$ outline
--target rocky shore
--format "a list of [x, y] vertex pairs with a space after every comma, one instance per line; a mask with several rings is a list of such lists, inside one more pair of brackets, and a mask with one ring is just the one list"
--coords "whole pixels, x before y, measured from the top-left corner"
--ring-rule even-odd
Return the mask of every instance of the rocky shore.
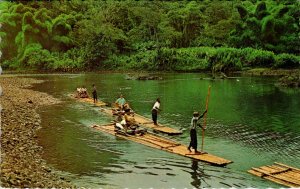
[[284, 76], [280, 78], [278, 84], [281, 86], [292, 88], [299, 88], [300, 86], [300, 74], [298, 75], [296, 75]]
[[300, 74], [300, 70], [298, 69], [280, 69], [262, 68], [254, 68], [243, 72], [243, 74], [247, 75], [258, 76], [283, 76], [298, 75]]
[[0, 102], [2, 107], [1, 114], [1, 183], [0, 187], [19, 188], [74, 188], [75, 186], [56, 174], [46, 164], [41, 155], [43, 151], [42, 147], [38, 146], [36, 139], [37, 137], [36, 132], [40, 127], [41, 120], [39, 115], [35, 110], [41, 106], [49, 105], [60, 102], [58, 100], [45, 93], [34, 91], [29, 89], [30, 85], [41, 81], [29, 78], [9, 77], [0, 76], [0, 85], [3, 91], [0, 97]]
[[257, 69], [252, 69], [245, 72], [244, 73], [249, 75], [249, 74], [253, 76], [276, 76], [280, 77], [277, 83], [274, 84], [277, 86], [279, 86], [289, 88], [299, 88], [300, 86], [300, 70], [298, 69], [279, 69], [275, 70], [268, 68], [255, 68]]

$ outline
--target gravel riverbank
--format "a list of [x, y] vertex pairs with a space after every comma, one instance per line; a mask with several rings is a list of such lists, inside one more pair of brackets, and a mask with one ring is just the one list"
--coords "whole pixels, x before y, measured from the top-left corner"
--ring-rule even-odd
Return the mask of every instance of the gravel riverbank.
[[30, 85], [41, 81], [29, 78], [9, 77], [0, 76], [0, 85], [3, 91], [0, 97], [0, 103], [2, 107], [1, 116], [1, 187], [18, 188], [70, 188], [74, 188], [75, 186], [56, 174], [47, 166], [46, 162], [42, 159], [41, 155], [43, 151], [42, 147], [38, 146], [36, 139], [37, 137], [36, 132], [40, 127], [41, 120], [39, 114], [37, 114], [36, 109], [43, 106], [59, 103], [59, 100], [56, 99], [45, 93], [34, 91], [29, 89]]

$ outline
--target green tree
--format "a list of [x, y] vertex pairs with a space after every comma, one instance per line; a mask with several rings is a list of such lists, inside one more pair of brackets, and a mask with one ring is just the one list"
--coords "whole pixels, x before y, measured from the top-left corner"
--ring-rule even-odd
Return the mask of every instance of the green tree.
[[238, 11], [234, 9], [234, 5], [235, 5], [234, 1], [222, 1], [224, 2], [217, 1], [214, 1], [206, 3], [205, 9], [203, 13], [204, 25], [204, 29], [202, 33], [197, 37], [193, 43], [193, 46], [216, 46], [214, 47], [223, 46], [227, 46], [227, 40], [231, 31], [235, 28], [237, 23], [238, 18]]
[[264, 1], [260, 1], [256, 6], [254, 11], [252, 6], [248, 6], [249, 9], [242, 5], [238, 5], [237, 9], [240, 15], [241, 20], [237, 25], [235, 29], [231, 34], [230, 41], [235, 47], [247, 47], [260, 48], [277, 52], [277, 53], [281, 53], [285, 52], [290, 53], [299, 53], [300, 43], [297, 36], [299, 32], [299, 19], [300, 13], [298, 4], [282, 4], [282, 2]]

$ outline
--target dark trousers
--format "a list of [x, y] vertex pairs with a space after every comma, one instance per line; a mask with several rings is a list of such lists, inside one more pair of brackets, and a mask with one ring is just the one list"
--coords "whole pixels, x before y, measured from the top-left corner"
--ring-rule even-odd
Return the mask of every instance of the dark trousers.
[[157, 110], [154, 110], [153, 108], [152, 113], [152, 119], [155, 125], [156, 123], [157, 125]]
[[93, 92], [93, 97], [95, 103], [97, 100], [97, 93], [95, 92]]
[[197, 136], [196, 129], [191, 129], [190, 132], [190, 136], [191, 142], [190, 140], [189, 148], [192, 147], [196, 152], [197, 150]]

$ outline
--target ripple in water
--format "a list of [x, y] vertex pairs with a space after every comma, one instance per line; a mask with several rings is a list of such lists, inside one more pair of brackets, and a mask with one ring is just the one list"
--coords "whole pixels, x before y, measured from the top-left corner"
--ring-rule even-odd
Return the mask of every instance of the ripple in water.
[[[295, 136], [295, 134], [290, 132], [278, 132], [270, 130], [258, 131], [260, 130], [255, 130], [248, 126], [239, 124], [239, 125], [228, 126], [220, 124], [215, 124], [213, 129], [211, 129], [212, 135], [220, 136], [228, 138], [233, 141], [241, 143], [248, 146], [253, 149], [257, 152], [267, 152], [271, 156], [275, 155], [277, 159], [281, 159], [283, 161], [290, 161], [294, 159], [295, 163], [300, 160], [300, 144], [299, 140], [300, 136]], [[227, 133], [226, 136], [224, 136], [224, 133]]]

